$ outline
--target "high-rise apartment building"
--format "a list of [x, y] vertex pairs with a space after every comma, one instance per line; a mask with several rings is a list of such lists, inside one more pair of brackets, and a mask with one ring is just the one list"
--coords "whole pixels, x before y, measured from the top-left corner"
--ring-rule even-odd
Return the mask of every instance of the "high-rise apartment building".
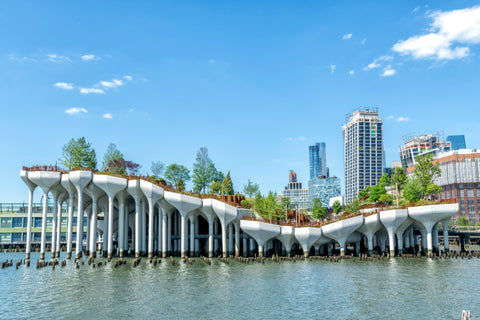
[[280, 199], [283, 197], [288, 197], [290, 200], [290, 204], [291, 208], [299, 211], [302, 210], [309, 210], [309, 195], [307, 189], [302, 189], [302, 182], [297, 182], [296, 175], [295, 171], [291, 170], [289, 172], [289, 183], [282, 192]]
[[310, 179], [316, 178], [320, 176], [327, 177], [328, 175], [328, 169], [326, 163], [326, 145], [324, 142], [320, 142], [315, 144], [316, 145], [309, 146], [309, 152], [310, 174]]
[[346, 123], [342, 126], [344, 146], [345, 187], [345, 197], [347, 203], [357, 196], [358, 192], [369, 186], [375, 186], [381, 178], [383, 171], [383, 123], [378, 114], [378, 108], [369, 108], [365, 107], [356, 110], [346, 116]]
[[440, 132], [433, 134], [426, 134], [415, 136], [407, 136], [404, 140], [404, 145], [399, 148], [399, 152], [402, 165], [405, 169], [415, 166], [415, 158], [420, 155], [432, 154], [434, 155], [440, 152], [449, 151], [451, 150], [451, 146], [450, 142], [443, 140], [442, 135]]
[[451, 143], [451, 150], [455, 150], [466, 149], [465, 135], [452, 135], [451, 136], [447, 136], [446, 141]]

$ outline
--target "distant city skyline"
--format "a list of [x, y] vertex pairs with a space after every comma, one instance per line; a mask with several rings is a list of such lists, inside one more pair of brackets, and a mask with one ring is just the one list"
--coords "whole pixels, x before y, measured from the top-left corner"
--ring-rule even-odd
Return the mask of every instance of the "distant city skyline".
[[[2, 174], [0, 202], [25, 202], [25, 186], [19, 177], [21, 166], [59, 163], [62, 146], [72, 138], [84, 137], [96, 148], [99, 164], [110, 142], [115, 143], [126, 158], [142, 165], [140, 173], [150, 173], [151, 161], [183, 164], [191, 170], [199, 147], [207, 147], [217, 169], [225, 173], [230, 171], [235, 191], [241, 191], [249, 180], [259, 184], [262, 193], [283, 191], [288, 170], [293, 169], [305, 186], [310, 176], [307, 148], [320, 141], [328, 145], [328, 165], [331, 175], [336, 175], [344, 185], [342, 125], [346, 114], [361, 106], [377, 107], [384, 124], [385, 163], [398, 159], [398, 149], [405, 133], [441, 130], [447, 135], [464, 135], [470, 148], [480, 147], [478, 71], [480, 67], [480, 7], [478, 1], [413, 1], [391, 2], [258, 2], [248, 1], [236, 3], [200, 2], [100, 2], [91, 7], [79, 2], [0, 2], [0, 92], [1, 100], [0, 142]], [[40, 193], [35, 192], [35, 201], [39, 201]]]

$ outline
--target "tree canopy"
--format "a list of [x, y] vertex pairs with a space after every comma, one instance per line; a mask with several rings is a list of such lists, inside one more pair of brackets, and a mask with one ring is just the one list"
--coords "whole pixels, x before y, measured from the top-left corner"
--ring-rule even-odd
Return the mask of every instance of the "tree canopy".
[[422, 195], [422, 187], [420, 182], [418, 178], [414, 177], [409, 177], [403, 191], [403, 197], [409, 202], [415, 202], [421, 199]]
[[342, 205], [341, 205], [340, 201], [336, 200], [336, 202], [335, 200], [332, 206], [334, 213], [336, 214], [340, 213], [342, 209]]
[[160, 178], [163, 174], [165, 169], [165, 165], [163, 162], [159, 161], [153, 162], [152, 160], [151, 169], [152, 173], [157, 179]]
[[249, 178], [248, 181], [247, 185], [245, 185], [243, 190], [246, 195], [250, 198], [252, 198], [259, 190], [259, 186], [257, 183], [253, 183]]
[[114, 143], [110, 143], [104, 155], [102, 163], [102, 170], [105, 171], [111, 171], [112, 168], [108, 165], [112, 162], [125, 159], [123, 153], [119, 151]]
[[282, 205], [277, 203], [277, 194], [270, 191], [267, 196], [263, 197], [260, 192], [256, 192], [254, 203], [254, 208], [255, 212], [265, 219], [281, 221], [285, 220], [285, 214], [284, 209]]
[[414, 176], [417, 178], [420, 185], [423, 196], [427, 199], [429, 195], [434, 195], [439, 189], [441, 193], [441, 187], [440, 189], [434, 186], [434, 180], [441, 176], [441, 170], [437, 165], [433, 164], [433, 154], [428, 154], [424, 156], [417, 156], [415, 160], [416, 160], [417, 164], [415, 165]]
[[119, 151], [114, 143], [110, 143], [104, 156], [102, 164], [102, 170], [118, 174], [137, 174], [141, 167], [142, 166], [132, 161], [125, 160], [123, 153]]
[[326, 208], [322, 206], [321, 200], [318, 198], [314, 198], [312, 201], [312, 217], [316, 219], [323, 219], [327, 216], [327, 212]]
[[232, 182], [230, 175], [230, 170], [223, 181], [222, 188], [222, 194], [225, 195], [234, 195], [233, 183]]
[[96, 153], [94, 148], [92, 148], [91, 144], [86, 141], [85, 136], [77, 139], [72, 138], [68, 143], [63, 146], [62, 151], [62, 159], [59, 159], [61, 165], [65, 168], [69, 170], [77, 168], [91, 169], [94, 170], [97, 166]]
[[217, 175], [217, 170], [216, 170], [213, 162], [208, 155], [208, 149], [205, 147], [201, 147], [197, 152], [196, 161], [193, 165], [192, 181], [194, 185], [194, 191], [201, 192], [205, 193], [206, 189], [215, 179]]
[[190, 172], [185, 166], [174, 163], [168, 166], [165, 170], [165, 171], [164, 175], [166, 180], [173, 185], [177, 189], [182, 186], [184, 190], [185, 188], [185, 183], [190, 180]]

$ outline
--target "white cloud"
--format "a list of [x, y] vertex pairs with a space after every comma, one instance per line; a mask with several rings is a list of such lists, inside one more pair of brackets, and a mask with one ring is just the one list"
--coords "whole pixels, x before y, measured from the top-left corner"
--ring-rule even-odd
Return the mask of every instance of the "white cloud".
[[412, 13], [418, 12], [417, 11], [421, 8], [419, 6], [415, 7], [412, 11]]
[[398, 117], [397, 120], [398, 122], [402, 122], [409, 121], [410, 119], [409, 117], [405, 117], [401, 116], [402, 117]]
[[76, 115], [82, 113], [88, 113], [88, 111], [84, 108], [80, 108], [75, 107], [65, 110], [65, 114], [66, 113], [70, 115]]
[[89, 94], [93, 93], [98, 94], [102, 94], [106, 93], [101, 89], [95, 88], [80, 88], [80, 93], [85, 94]]
[[107, 114], [102, 115], [103, 118], [107, 119], [111, 119], [114, 117], [109, 113], [105, 113]]
[[298, 136], [300, 137], [288, 137], [284, 140], [294, 142], [301, 141], [305, 141], [306, 139], [306, 137], [302, 136]]
[[118, 87], [123, 85], [123, 81], [116, 79], [112, 79], [112, 81], [100, 81], [100, 84], [104, 87], [109, 88], [113, 88]]
[[430, 33], [412, 36], [406, 40], [399, 40], [391, 49], [402, 55], [409, 55], [416, 59], [426, 59], [449, 60], [464, 58], [470, 54], [470, 49], [467, 45], [477, 44], [480, 43], [480, 6], [475, 6], [470, 8], [441, 12], [443, 11], [437, 11], [427, 15], [433, 20], [430, 26]]
[[61, 82], [57, 82], [59, 83], [55, 83], [54, 86], [61, 89], [67, 90], [71, 90], [73, 89], [73, 85], [69, 83]]
[[364, 45], [366, 43], [367, 39], [368, 38], [364, 38], [360, 43], [362, 45]]
[[214, 59], [210, 59], [209, 62], [210, 63], [215, 63], [215, 60]]
[[64, 56], [62, 56], [55, 54], [47, 54], [47, 57], [50, 62], [59, 63], [67, 63], [71, 61], [68, 57]]
[[392, 76], [396, 74], [396, 70], [391, 68], [391, 66], [389, 65], [382, 70], [384, 70], [381, 76], [384, 77]]
[[8, 56], [10, 60], [18, 62], [28, 61], [35, 62], [38, 60], [29, 57], [23, 56], [25, 57], [20, 57], [15, 54], [9, 54]]
[[134, 79], [129, 75], [125, 75], [123, 78], [129, 81], [132, 81]]
[[127, 111], [132, 112], [136, 111], [135, 110], [134, 108], [131, 108]]
[[394, 118], [394, 117], [395, 116], [391, 115], [387, 117], [386, 120], [390, 120]]
[[85, 54], [87, 55], [83, 55], [82, 54], [81, 59], [85, 61], [89, 61], [97, 59], [100, 59], [93, 54]]
[[330, 74], [333, 74], [335, 72], [336, 66], [337, 65], [330, 65]]
[[342, 39], [344, 40], [351, 39], [353, 35], [352, 33], [348, 33], [348, 34], [343, 35]]
[[376, 59], [371, 63], [365, 67], [364, 66], [364, 70], [368, 71], [369, 70], [381, 67], [383, 64], [384, 63], [393, 59], [393, 57], [391, 56], [380, 56], [380, 57]]
[[353, 76], [355, 72], [354, 70], [350, 70], [349, 73], [349, 74]]

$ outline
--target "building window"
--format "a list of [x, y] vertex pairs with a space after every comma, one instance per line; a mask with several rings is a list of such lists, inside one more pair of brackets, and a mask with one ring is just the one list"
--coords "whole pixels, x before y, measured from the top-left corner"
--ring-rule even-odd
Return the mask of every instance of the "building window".
[[467, 190], [467, 197], [472, 197], [473, 199], [474, 195], [474, 190]]
[[11, 228], [11, 218], [1, 218], [0, 223], [1, 228]]
[[16, 217], [12, 218], [12, 227], [15, 228], [22, 228], [23, 226], [23, 218], [19, 217]]
[[12, 242], [18, 242], [22, 241], [22, 233], [12, 233]]
[[465, 197], [464, 194], [464, 190], [460, 190], [460, 197]]
[[469, 213], [474, 213], [475, 211], [475, 206], [468, 206]]
[[35, 218], [34, 219], [34, 228], [41, 228], [42, 226], [42, 218], [38, 217], [37, 217]]

